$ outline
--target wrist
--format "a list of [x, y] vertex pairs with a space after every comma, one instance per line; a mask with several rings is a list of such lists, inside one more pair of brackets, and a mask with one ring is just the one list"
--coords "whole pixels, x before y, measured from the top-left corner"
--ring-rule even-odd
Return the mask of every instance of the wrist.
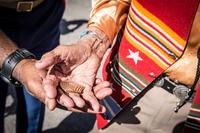
[[25, 61], [22, 60], [28, 59], [32, 59], [36, 57], [31, 53], [25, 49], [19, 49], [13, 52], [8, 56], [6, 58], [3, 63], [0, 73], [1, 78], [7, 83], [10, 84], [19, 85], [21, 84], [17, 81], [21, 81], [18, 79], [20, 79], [17, 75], [16, 73], [16, 75], [14, 74], [17, 66]]
[[83, 39], [87, 40], [86, 44], [89, 44], [90, 48], [92, 52], [98, 55], [98, 57], [102, 58], [107, 49], [110, 47], [110, 43], [111, 44], [109, 39], [105, 33], [98, 29], [94, 27], [91, 27], [87, 30], [86, 30], [85, 34], [81, 36], [81, 40]]
[[23, 71], [27, 65], [28, 64], [33, 63], [33, 66], [36, 61], [35, 59], [24, 59], [20, 61], [13, 70], [12, 75], [12, 77], [19, 81], [23, 84], [24, 82], [23, 76], [21, 75], [23, 75]]
[[97, 38], [101, 40], [104, 45], [107, 45], [108, 48], [111, 44], [111, 41], [110, 41], [108, 36], [101, 30], [95, 27], [88, 27], [88, 29], [95, 33]]
[[0, 57], [1, 58], [0, 63], [0, 68], [2, 68], [4, 62], [8, 56], [12, 53], [17, 50], [17, 47], [13, 47], [12, 49], [9, 49], [9, 51], [5, 51], [1, 53], [3, 53]]
[[2, 68], [4, 61], [4, 59], [5, 61], [7, 57], [12, 53], [18, 49], [14, 43], [15, 42], [12, 42], [1, 30], [0, 33], [0, 68]]

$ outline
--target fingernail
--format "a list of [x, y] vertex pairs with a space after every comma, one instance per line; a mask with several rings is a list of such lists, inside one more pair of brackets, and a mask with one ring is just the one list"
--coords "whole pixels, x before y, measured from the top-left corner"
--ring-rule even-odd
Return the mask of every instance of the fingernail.
[[50, 111], [52, 111], [53, 110], [53, 106], [47, 98], [46, 97], [45, 104]]
[[39, 69], [41, 68], [41, 65], [42, 61], [39, 61], [35, 63], [35, 67]]
[[66, 108], [67, 106], [69, 105], [65, 102], [63, 103]]
[[66, 108], [71, 108], [74, 107], [69, 104], [69, 103], [65, 102], [63, 103]]
[[99, 112], [99, 108], [97, 107], [95, 107], [93, 108], [95, 112]]
[[49, 102], [47, 98], [45, 100], [45, 104], [49, 110]]
[[40, 60], [35, 63], [36, 67], [38, 65], [40, 65], [41, 61]]

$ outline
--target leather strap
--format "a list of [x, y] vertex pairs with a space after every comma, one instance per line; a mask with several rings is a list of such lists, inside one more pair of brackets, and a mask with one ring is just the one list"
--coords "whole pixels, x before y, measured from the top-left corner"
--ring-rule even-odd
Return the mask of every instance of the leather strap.
[[19, 49], [9, 55], [5, 60], [2, 66], [2, 68], [0, 72], [0, 76], [2, 79], [4, 81], [9, 84], [13, 84], [17, 86], [21, 84], [12, 77], [12, 73], [15, 67], [21, 60], [26, 59], [34, 59], [35, 57], [36, 56], [27, 50], [25, 49]]
[[32, 9], [36, 7], [42, 3], [42, 2], [46, 0], [25, 0], [27, 1], [22, 1], [8, 2], [0, 2], [0, 6], [12, 9], [14, 9], [19, 12], [28, 12], [32, 11]]

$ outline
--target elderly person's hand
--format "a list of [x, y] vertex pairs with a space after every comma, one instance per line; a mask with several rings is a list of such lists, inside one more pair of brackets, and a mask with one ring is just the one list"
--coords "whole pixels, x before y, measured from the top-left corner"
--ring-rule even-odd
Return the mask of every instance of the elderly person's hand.
[[76, 43], [72, 45], [61, 45], [49, 52], [44, 55], [39, 62], [36, 63], [36, 67], [40, 70], [48, 70], [48, 73], [43, 83], [46, 94], [49, 99], [55, 99], [58, 94], [57, 92], [60, 82], [65, 82], [76, 83], [84, 87], [84, 89], [81, 95], [76, 93], [70, 93], [72, 92], [66, 93], [59, 93], [59, 102], [64, 106], [70, 109], [74, 107], [82, 108], [86, 105], [90, 106], [86, 112], [102, 112], [102, 108], [97, 100], [107, 96], [111, 94], [112, 90], [109, 88], [105, 89], [103, 93], [98, 97], [98, 95], [94, 94], [92, 87], [93, 87], [98, 68], [99, 68], [102, 57], [107, 49], [109, 45], [109, 41], [106, 37], [101, 35], [101, 31], [95, 31], [103, 38], [102, 40], [98, 38], [93, 35], [87, 35], [83, 37]]

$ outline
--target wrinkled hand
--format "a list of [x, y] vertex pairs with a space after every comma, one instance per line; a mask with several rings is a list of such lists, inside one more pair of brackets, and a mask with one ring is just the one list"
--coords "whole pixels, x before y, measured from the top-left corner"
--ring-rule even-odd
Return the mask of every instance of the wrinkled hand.
[[[98, 67], [99, 67], [99, 61], [95, 54], [91, 54], [91, 55], [85, 62], [81, 64], [71, 71], [67, 71], [66, 67], [70, 65], [62, 62], [55, 65], [51, 69], [46, 80], [45, 80], [45, 89], [46, 91], [49, 87], [49, 85], [46, 85], [47, 84], [49, 83], [48, 79], [50, 79], [49, 76], [52, 76], [57, 75], [55, 76], [59, 78], [59, 80], [67, 82], [72, 82], [77, 83], [85, 87], [81, 96], [79, 94], [73, 93], [68, 93], [69, 99], [66, 95], [58, 96], [60, 97], [60, 101], [61, 103], [69, 108], [76, 106], [80, 108], [82, 108], [85, 106], [86, 102], [92, 107], [89, 111], [95, 110], [93, 111], [97, 112], [100, 110], [100, 106], [97, 99], [96, 98], [93, 93], [92, 88], [96, 75]], [[62, 101], [61, 97], [65, 97]]]
[[46, 104], [49, 109], [50, 109], [57, 104], [56, 103], [55, 99], [52, 99], [47, 101], [47, 98], [44, 91], [42, 84], [44, 77], [45, 79], [46, 73], [47, 72], [40, 70], [39, 70], [35, 68], [35, 64], [36, 60], [32, 59], [25, 59], [21, 61], [20, 61], [15, 68], [13, 72], [13, 76], [23, 84], [26, 88], [29, 93], [40, 100], [41, 101]]
[[[100, 65], [101, 58], [94, 52], [91, 49], [92, 44], [89, 43], [95, 43], [95, 42], [94, 38], [85, 38], [78, 42], [74, 45], [61, 45], [56, 48], [50, 52], [44, 55], [41, 59], [36, 65], [37, 68], [41, 70], [49, 70], [49, 71], [43, 83], [44, 85], [44, 89], [49, 99], [54, 99], [58, 94], [59, 96], [59, 102], [70, 110], [74, 107], [82, 108], [86, 106], [84, 105], [89, 105], [87, 112], [102, 112], [102, 108], [99, 103], [97, 98], [93, 92], [92, 87], [93, 87], [97, 71]], [[59, 94], [57, 93], [57, 89], [56, 89], [59, 85], [60, 80], [61, 81], [70, 82], [74, 82], [79, 84], [85, 87], [85, 88], [82, 95], [77, 94], [73, 93], [68, 93], [68, 95], [59, 92]], [[112, 92], [110, 89], [106, 89], [104, 94], [103, 92], [101, 97], [104, 97], [108, 95]]]
[[[112, 91], [110, 83], [108, 81], [104, 81], [99, 78], [98, 77], [95, 81], [95, 83], [93, 87], [92, 88], [94, 95], [98, 100], [101, 100], [107, 96], [112, 94]], [[87, 103], [85, 106], [81, 108], [76, 106], [77, 107], [69, 108], [68, 109], [68, 110], [76, 112], [82, 112], [97, 113], [97, 112], [92, 109], [90, 105], [89, 107]], [[100, 108], [98, 112], [101, 113], [105, 112], [106, 110], [104, 106], [100, 106]], [[62, 105], [61, 108], [63, 108]], [[59, 94], [59, 91], [58, 92]]]

